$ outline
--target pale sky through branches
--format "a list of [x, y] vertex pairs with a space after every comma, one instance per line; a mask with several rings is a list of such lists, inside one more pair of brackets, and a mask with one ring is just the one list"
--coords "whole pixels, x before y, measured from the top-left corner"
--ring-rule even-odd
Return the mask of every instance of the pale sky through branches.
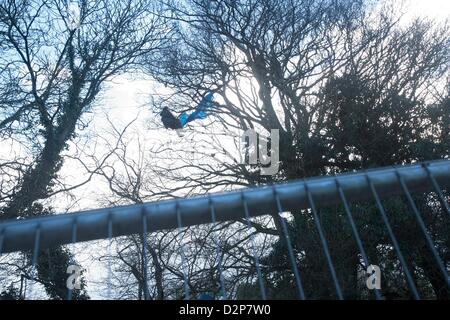
[[[124, 136], [124, 141], [130, 140], [128, 157], [134, 158], [138, 162], [143, 153], [144, 160], [150, 160], [156, 154], [149, 151], [171, 141], [180, 144], [184, 143], [187, 149], [192, 147], [186, 138], [181, 138], [173, 131], [164, 129], [152, 103], [152, 95], [167, 95], [171, 90], [141, 75], [133, 74], [125, 74], [116, 77], [108, 83], [94, 107], [83, 118], [84, 129], [79, 131], [79, 135], [74, 141], [70, 142], [63, 167], [58, 174], [63, 185], [74, 186], [89, 178], [89, 174], [84, 166], [80, 164], [80, 159], [86, 162], [83, 164], [92, 167], [108, 153], [109, 143], [114, 144], [114, 130], [120, 131], [131, 122], [134, 121]], [[59, 212], [84, 210], [108, 205], [110, 191], [104, 178], [93, 174], [92, 180], [82, 186], [71, 191], [70, 195], [62, 192], [45, 200], [44, 203], [52, 206], [55, 211]], [[407, 23], [417, 17], [431, 18], [443, 24], [450, 19], [450, 0], [389, 0], [395, 3], [403, 1], [403, 22]], [[92, 298], [101, 298], [99, 293], [105, 290], [101, 285], [96, 286], [94, 281], [106, 273], [101, 264], [93, 260], [89, 261], [91, 252], [76, 256], [86, 264], [91, 263], [88, 267], [86, 277], [90, 285], [88, 289]], [[0, 141], [0, 158], [13, 157], [13, 151], [18, 150], [11, 141]], [[185, 107], [194, 107], [194, 101], [191, 105]], [[168, 108], [174, 109], [169, 103]], [[135, 148], [138, 143], [140, 148]], [[156, 186], [156, 182], [150, 181]]]
[[[162, 141], [173, 138], [169, 135], [174, 135], [174, 139], [178, 138], [173, 132], [163, 129], [158, 114], [154, 113], [150, 102], [152, 94], [169, 94], [171, 90], [161, 85], [157, 85], [153, 81], [134, 75], [124, 75], [114, 78], [102, 95], [101, 104], [94, 109], [92, 114], [87, 116], [90, 120], [86, 135], [94, 131], [96, 136], [100, 136], [105, 132], [111, 132], [111, 121], [116, 128], [122, 128], [135, 119], [135, 121], [130, 129], [143, 133], [150, 138], [160, 138]], [[424, 17], [434, 19], [443, 24], [450, 16], [450, 0], [403, 0], [404, 23], [416, 17]], [[69, 211], [91, 208], [98, 206], [97, 197], [99, 190], [97, 182], [92, 182], [76, 191], [77, 204]], [[72, 184], [83, 179], [78, 171], [84, 169], [75, 167], [66, 163], [61, 172], [62, 176], [70, 176], [68, 183]], [[58, 201], [61, 206], [55, 209], [63, 210], [68, 205]], [[402, 0], [393, 0], [395, 4], [400, 4]], [[141, 141], [146, 141], [148, 137], [143, 136]], [[52, 203], [55, 199], [47, 199]]]

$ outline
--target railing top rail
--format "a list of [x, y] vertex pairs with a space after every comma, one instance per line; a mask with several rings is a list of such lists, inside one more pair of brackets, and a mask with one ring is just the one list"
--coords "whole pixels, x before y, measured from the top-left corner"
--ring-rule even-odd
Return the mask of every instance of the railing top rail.
[[36, 231], [40, 230], [40, 247], [43, 248], [55, 245], [72, 243], [72, 234], [76, 227], [76, 242], [104, 239], [110, 236], [109, 227], [112, 223], [112, 237], [140, 233], [145, 219], [147, 231], [152, 232], [160, 230], [177, 228], [177, 209], [181, 217], [183, 227], [211, 223], [211, 203], [214, 207], [216, 221], [224, 221], [244, 218], [243, 199], [245, 198], [251, 217], [278, 213], [277, 206], [274, 195], [274, 189], [285, 211], [292, 211], [309, 208], [309, 203], [305, 185], [319, 207], [341, 203], [336, 180], [349, 201], [363, 201], [371, 198], [368, 176], [381, 197], [402, 194], [402, 188], [398, 180], [399, 174], [412, 192], [432, 190], [433, 186], [429, 176], [430, 174], [441, 187], [450, 187], [450, 160], [441, 160], [431, 162], [369, 170], [332, 176], [319, 177], [269, 186], [242, 189], [231, 192], [214, 194], [184, 199], [179, 199], [99, 209], [20, 220], [7, 221], [0, 224], [0, 242], [3, 244], [0, 253], [28, 250], [33, 247]]

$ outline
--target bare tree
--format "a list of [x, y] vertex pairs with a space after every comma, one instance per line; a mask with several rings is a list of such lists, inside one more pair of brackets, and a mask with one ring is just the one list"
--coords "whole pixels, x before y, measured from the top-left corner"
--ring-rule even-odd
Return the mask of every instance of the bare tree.
[[[165, 55], [164, 64], [149, 68], [158, 70], [159, 80], [174, 90], [173, 98], [162, 97], [160, 105], [168, 105], [167, 100], [180, 111], [187, 105], [195, 105], [206, 91], [214, 91], [217, 97], [211, 121], [205, 131], [223, 128], [238, 135], [249, 127], [265, 135], [274, 128], [280, 130], [280, 170], [277, 175], [264, 177], [259, 174], [260, 166], [245, 166], [236, 162], [215, 165], [223, 140], [215, 145], [211, 137], [205, 138], [215, 150], [194, 161], [186, 159], [173, 167], [180, 170], [176, 173], [159, 171], [175, 183], [167, 185], [169, 191], [174, 185], [186, 191], [201, 190], [201, 181], [213, 181], [203, 187], [210, 189], [217, 183], [226, 183], [230, 186], [250, 185], [392, 164], [399, 164], [419, 160], [448, 157], [448, 130], [442, 119], [448, 119], [448, 111], [441, 109], [449, 95], [445, 87], [449, 68], [449, 28], [421, 19], [403, 25], [394, 3], [383, 3], [378, 7], [367, 1], [325, 1], [292, 0], [240, 1], [222, 0], [218, 1], [190, 1], [166, 5], [173, 11], [173, 18], [179, 22], [176, 42]], [[347, 274], [356, 274], [359, 253], [342, 226], [343, 212], [342, 208], [335, 210], [322, 210], [326, 221], [327, 239], [338, 266], [339, 277], [347, 279]], [[333, 293], [325, 273], [314, 274], [313, 261], [317, 256], [316, 238], [310, 210], [293, 214], [294, 219], [291, 226], [299, 235], [296, 252], [305, 254], [298, 262], [311, 279], [322, 279], [325, 292], [314, 292], [314, 280], [309, 281], [309, 294], [327, 296]], [[388, 245], [384, 235], [377, 238], [369, 237], [374, 259], [378, 256], [388, 257], [377, 250], [377, 244]], [[348, 279], [344, 288], [346, 296], [355, 297], [354, 279]], [[425, 280], [443, 283], [430, 265], [427, 272], [434, 275]], [[203, 137], [194, 134], [193, 149], [197, 151]], [[169, 146], [171, 153], [186, 154], [186, 149]], [[412, 253], [416, 247], [424, 247], [418, 238], [416, 242], [409, 242]], [[443, 212], [429, 209], [429, 214], [439, 220]], [[428, 259], [424, 252], [419, 252], [423, 260], [417, 270], [424, 267]], [[446, 297], [438, 284], [433, 289], [437, 296]], [[448, 241], [445, 232], [440, 232], [441, 241]], [[416, 226], [409, 220], [410, 234]], [[340, 258], [339, 253], [346, 255], [348, 259]], [[370, 220], [376, 230], [378, 223]], [[399, 213], [407, 210], [403, 205]]]
[[60, 155], [67, 143], [76, 133], [76, 126], [80, 121], [84, 112], [91, 108], [105, 81], [115, 75], [139, 66], [138, 57], [153, 52], [162, 46], [167, 33], [164, 22], [152, 15], [153, 6], [143, 1], [127, 1], [119, 3], [104, 1], [80, 2], [79, 26], [71, 24], [63, 1], [5, 1], [1, 7], [1, 32], [4, 51], [2, 69], [2, 78], [14, 77], [11, 81], [5, 83], [9, 90], [5, 92], [6, 98], [16, 97], [16, 104], [5, 103], [3, 112], [7, 117], [2, 122], [2, 131], [6, 128], [13, 128], [17, 121], [26, 115], [31, 116], [30, 122], [20, 121], [18, 125], [22, 129], [34, 122], [30, 129], [34, 131], [32, 136], [37, 152], [33, 162], [17, 183], [14, 192], [6, 206], [2, 208], [3, 216], [9, 218], [21, 215], [35, 201], [46, 197], [52, 182], [62, 163]]
[[78, 128], [83, 126], [84, 113], [93, 109], [105, 83], [116, 75], [141, 68], [140, 57], [154, 54], [165, 45], [170, 29], [165, 20], [157, 15], [157, 4], [138, 0], [116, 1], [100, 0], [71, 2], [74, 7], [68, 7], [67, 1], [57, 0], [36, 1], [20, 0], [7, 0], [0, 3], [0, 49], [2, 53], [0, 60], [0, 135], [8, 141], [16, 141], [14, 148], [21, 147], [25, 154], [25, 161], [20, 158], [6, 159], [0, 166], [7, 174], [1, 184], [7, 188], [2, 188], [0, 218], [5, 219], [38, 215], [45, 211], [36, 202], [49, 196], [64, 160], [61, 153], [68, 148], [68, 144], [77, 134]]

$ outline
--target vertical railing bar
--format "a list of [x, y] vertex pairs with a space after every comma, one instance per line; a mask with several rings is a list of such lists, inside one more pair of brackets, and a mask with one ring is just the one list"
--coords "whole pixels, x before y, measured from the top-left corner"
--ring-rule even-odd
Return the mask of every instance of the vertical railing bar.
[[[188, 278], [188, 273], [187, 269], [186, 258], [184, 252], [184, 246], [185, 246], [183, 242], [184, 236], [185, 235], [181, 234], [181, 240], [180, 251], [182, 262], [182, 270], [184, 282], [183, 288], [184, 287], [185, 300], [190, 300], [190, 296]], [[176, 209], [177, 219], [178, 229], [182, 232], [183, 227], [182, 223], [182, 219], [178, 201], [177, 199], [176, 204]]]
[[432, 239], [422, 218], [421, 214], [418, 209], [409, 191], [403, 178], [396, 169], [396, 174], [399, 181], [401, 185], [402, 189], [406, 196], [408, 200], [409, 204], [424, 235], [427, 243], [436, 261], [441, 272], [446, 280], [448, 288], [450, 286], [450, 281], [449, 276], [443, 263], [435, 247]]
[[[340, 198], [343, 203], [345, 211], [351, 227], [353, 234], [355, 238], [366, 268], [370, 265], [366, 252], [358, 231], [349, 206], [344, 192], [338, 179], [336, 178], [335, 180], [336, 184], [339, 194]], [[375, 296], [377, 300], [381, 300], [381, 294], [379, 289], [375, 289]]]
[[147, 216], [145, 207], [143, 207], [142, 210], [142, 219], [143, 231], [142, 229], [143, 235], [143, 248], [142, 252], [143, 256], [143, 267], [144, 289], [144, 300], [148, 300], [149, 299], [148, 294], [148, 278], [147, 280], [148, 274], [148, 270], [147, 249], [148, 232], [147, 223]]
[[76, 244], [77, 238], [77, 225], [78, 221], [77, 217], [75, 217], [72, 225], [72, 236], [71, 240], [72, 244]]
[[289, 234], [287, 225], [285, 219], [279, 215], [283, 212], [283, 209], [275, 186], [272, 185], [274, 195], [279, 213], [278, 217], [280, 220], [284, 237], [286, 242], [292, 270], [294, 274], [298, 292], [298, 296], [300, 300], [305, 300], [305, 295], [302, 283], [300, 274], [298, 268], [291, 240]]
[[[216, 250], [216, 258], [218, 261], [219, 280], [221, 289], [221, 292], [223, 299], [226, 299], [226, 292], [225, 283], [223, 275], [222, 262], [222, 254], [219, 241], [217, 236], [216, 235], [214, 231], [213, 233], [213, 241], [215, 242]], [[216, 219], [216, 215], [214, 205], [212, 199], [210, 195], [208, 195], [211, 215], [211, 219], [214, 226], [217, 222]]]
[[40, 245], [40, 240], [41, 226], [42, 225], [38, 224], [36, 229], [33, 253], [32, 264], [34, 266], [37, 264], [38, 254], [39, 249]]
[[4, 239], [4, 228], [1, 228], [0, 231], [0, 257], [2, 254], [3, 245]]
[[318, 230], [319, 236], [327, 261], [330, 271], [334, 284], [338, 298], [338, 299], [343, 300], [343, 296], [337, 277], [333, 263], [331, 257], [329, 250], [321, 225], [319, 216], [311, 193], [306, 182], [304, 182], [304, 186], [313, 215], [317, 230]]
[[112, 216], [112, 212], [109, 212], [108, 217], [108, 243], [107, 252], [108, 256], [107, 271], [107, 296], [108, 300], [111, 300], [112, 282], [112, 267], [111, 263], [112, 257], [111, 258], [112, 252], [112, 239], [113, 229]]
[[436, 191], [441, 202], [448, 214], [450, 215], [450, 207], [445, 198], [439, 185], [433, 175], [431, 171], [429, 170], [428, 165], [427, 163], [423, 163], [422, 165], [425, 170], [426, 170], [427, 174], [431, 181], [435, 190]]
[[[32, 277], [37, 276], [37, 268], [39, 251], [40, 245], [41, 230], [41, 226], [39, 223], [36, 228], [35, 235], [34, 245], [32, 259], [32, 268], [31, 273]], [[29, 295], [31, 299], [33, 299], [34, 289], [34, 279], [31, 279], [30, 286], [30, 290]]]
[[4, 228], [0, 228], [0, 258], [2, 254], [3, 243], [4, 239]]
[[420, 297], [411, 274], [402, 253], [401, 252], [400, 247], [391, 227], [389, 220], [379, 197], [378, 193], [375, 188], [368, 174], [366, 172], [365, 176], [369, 185], [372, 194], [375, 200], [381, 216], [384, 223], [388, 232], [388, 234], [391, 240], [398, 257], [405, 273], [407, 282], [414, 297], [414, 299], [419, 300]]
[[[76, 244], [77, 236], [77, 217], [75, 217], [72, 224], [72, 234], [71, 241], [72, 245], [74, 245]], [[67, 300], [72, 300], [73, 290], [73, 289], [68, 288]], [[71, 261], [71, 263], [74, 263], [73, 258], [72, 256]]]
[[[266, 289], [264, 283], [259, 259], [257, 254], [255, 242], [253, 233], [250, 233], [250, 242], [252, 249], [253, 256], [255, 261], [255, 265], [257, 273], [260, 290], [262, 300], [266, 300], [267, 298]], [[245, 217], [246, 218], [248, 230], [251, 232], [252, 227], [250, 221], [250, 215], [247, 203], [245, 196], [243, 192], [241, 192], [241, 199], [243, 204]]]

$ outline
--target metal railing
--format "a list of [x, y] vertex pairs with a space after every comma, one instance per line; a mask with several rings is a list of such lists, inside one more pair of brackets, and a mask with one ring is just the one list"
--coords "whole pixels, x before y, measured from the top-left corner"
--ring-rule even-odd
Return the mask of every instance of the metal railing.
[[[268, 215], [309, 208], [312, 214], [338, 298], [342, 300], [343, 296], [323, 230], [317, 208], [333, 205], [343, 205], [351, 230], [364, 263], [369, 266], [367, 255], [351, 212], [349, 203], [369, 200], [375, 202], [390, 239], [404, 271], [408, 285], [414, 298], [420, 298], [411, 273], [405, 260], [382, 203], [381, 199], [397, 195], [405, 196], [425, 238], [432, 255], [450, 289], [450, 283], [447, 268], [438, 253], [421, 214], [412, 197], [412, 193], [435, 192], [439, 198], [443, 209], [450, 215], [448, 200], [444, 195], [444, 190], [450, 188], [450, 159], [403, 166], [382, 168], [360, 172], [321, 177], [275, 185], [246, 189], [225, 193], [211, 194], [206, 196], [100, 209], [21, 220], [7, 221], [0, 224], [0, 254], [31, 249], [36, 257], [39, 250], [55, 245], [68, 244], [99, 239], [109, 239], [120, 236], [134, 234], [145, 234], [160, 230], [173, 229], [202, 224]], [[281, 220], [281, 237], [285, 240], [299, 299], [306, 298], [285, 218]], [[258, 260], [255, 253], [255, 261], [262, 299], [266, 297]], [[185, 297], [189, 299], [189, 290], [185, 285]], [[375, 294], [377, 298], [381, 296], [377, 289]]]

